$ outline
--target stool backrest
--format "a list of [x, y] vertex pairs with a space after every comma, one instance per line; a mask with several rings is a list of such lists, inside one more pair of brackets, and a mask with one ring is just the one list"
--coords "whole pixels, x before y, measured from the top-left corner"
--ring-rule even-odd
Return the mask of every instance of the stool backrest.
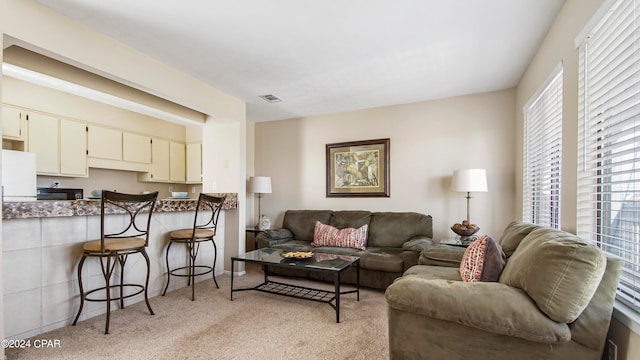
[[[146, 194], [129, 194], [102, 190], [101, 211], [101, 245], [104, 251], [104, 240], [110, 238], [143, 237], [145, 240], [145, 246], [148, 246], [149, 232], [151, 218], [159, 192], [154, 192]], [[109, 222], [108, 230], [105, 226], [105, 215], [122, 214], [128, 215], [128, 219], [120, 224], [116, 222]]]
[[223, 206], [226, 197], [219, 197], [202, 193], [200, 193], [198, 200], [194, 222], [194, 229], [212, 229], [215, 236], [219, 216]]

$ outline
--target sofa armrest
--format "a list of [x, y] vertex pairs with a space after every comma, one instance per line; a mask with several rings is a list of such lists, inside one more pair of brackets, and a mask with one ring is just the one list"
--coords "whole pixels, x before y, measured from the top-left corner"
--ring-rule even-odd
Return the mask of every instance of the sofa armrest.
[[568, 324], [555, 322], [542, 313], [524, 291], [507, 285], [495, 282], [467, 282], [438, 279], [423, 279], [412, 275], [398, 279], [386, 289], [385, 296], [389, 307], [401, 311], [455, 323], [499, 335], [512, 336], [539, 343], [559, 344], [571, 341], [571, 333]]
[[429, 265], [453, 267], [459, 267], [466, 249], [462, 247], [446, 245], [437, 245], [421, 252], [420, 258], [418, 263], [421, 265]]
[[278, 229], [268, 229], [261, 232], [256, 235], [256, 241], [258, 245], [258, 248], [272, 247], [278, 244], [288, 241], [293, 240], [293, 234], [289, 229], [283, 228]]
[[402, 247], [404, 251], [413, 251], [420, 252], [426, 249], [433, 247], [435, 243], [432, 238], [424, 236], [417, 236], [409, 240], [404, 243]]

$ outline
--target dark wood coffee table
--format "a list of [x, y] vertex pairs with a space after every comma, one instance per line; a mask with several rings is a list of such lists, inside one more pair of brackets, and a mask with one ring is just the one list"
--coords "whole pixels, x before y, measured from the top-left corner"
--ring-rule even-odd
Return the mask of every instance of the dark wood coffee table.
[[[233, 292], [253, 290], [314, 301], [328, 303], [336, 310], [336, 322], [340, 323], [340, 295], [355, 293], [359, 302], [360, 257], [328, 254], [314, 254], [312, 258], [302, 259], [290, 259], [282, 257], [283, 249], [263, 248], [240, 255], [231, 257], [231, 295], [229, 299], [233, 300]], [[334, 278], [334, 291], [330, 291], [273, 281], [269, 280], [269, 267], [276, 267], [300, 269], [311, 272], [321, 272], [333, 274]], [[237, 261], [261, 264], [264, 272], [264, 282], [254, 287], [234, 289], [233, 284], [235, 264]], [[351, 266], [355, 266], [357, 273], [355, 290], [341, 291], [340, 274]]]

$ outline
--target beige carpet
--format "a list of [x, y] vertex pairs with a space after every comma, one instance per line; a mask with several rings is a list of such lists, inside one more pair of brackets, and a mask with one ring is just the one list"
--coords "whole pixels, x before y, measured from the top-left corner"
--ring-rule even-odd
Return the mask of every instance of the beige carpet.
[[[328, 304], [253, 291], [234, 292], [234, 301], [229, 300], [230, 276], [218, 276], [219, 290], [210, 281], [198, 282], [196, 289], [196, 302], [190, 301], [190, 288], [183, 288], [161, 297], [152, 298], [151, 303], [156, 315], [150, 316], [143, 301], [111, 313], [110, 335], [103, 335], [105, 316], [100, 316], [34, 337], [38, 339], [60, 340], [60, 349], [6, 349], [6, 358], [10, 360], [27, 359], [261, 359], [388, 359], [388, 342], [386, 304], [382, 291], [362, 289], [359, 303], [354, 294], [341, 296], [341, 322], [336, 324], [334, 309]], [[261, 282], [263, 276], [253, 271], [250, 275], [234, 278], [234, 287], [252, 286]], [[332, 285], [314, 282], [312, 285], [330, 289]], [[296, 281], [310, 286], [309, 282]]]

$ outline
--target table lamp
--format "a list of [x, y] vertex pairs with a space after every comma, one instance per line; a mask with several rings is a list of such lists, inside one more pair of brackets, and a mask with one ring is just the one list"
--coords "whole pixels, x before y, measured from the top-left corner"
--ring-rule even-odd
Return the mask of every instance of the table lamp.
[[470, 222], [470, 206], [471, 192], [488, 192], [486, 174], [486, 169], [464, 169], [462, 170], [456, 170], [453, 172], [452, 183], [452, 190], [458, 192], [466, 192], [467, 208], [466, 220], [463, 220], [461, 224], [455, 224], [451, 227], [454, 232], [462, 237], [469, 237], [479, 230], [478, 226]]
[[256, 193], [258, 196], [258, 219], [255, 228], [263, 230], [270, 227], [270, 223], [269, 219], [262, 219], [261, 208], [261, 200], [262, 194], [268, 193], [272, 193], [271, 181], [271, 177], [261, 176], [252, 176], [249, 180], [249, 184], [248, 191], [252, 193]]

